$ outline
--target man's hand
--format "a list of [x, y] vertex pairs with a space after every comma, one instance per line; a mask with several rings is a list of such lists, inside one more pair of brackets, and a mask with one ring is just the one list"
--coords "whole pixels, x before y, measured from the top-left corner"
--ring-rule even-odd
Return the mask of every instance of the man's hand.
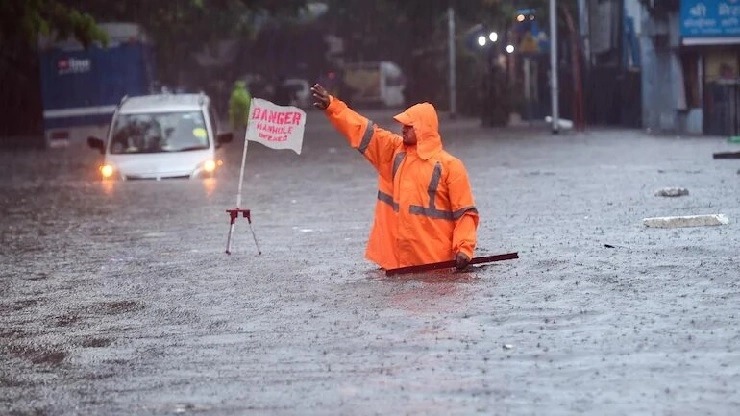
[[314, 100], [313, 104], [317, 109], [325, 110], [329, 106], [331, 99], [329, 92], [322, 86], [318, 84], [314, 84], [310, 89]]
[[456, 269], [457, 271], [461, 271], [465, 269], [468, 265], [470, 261], [470, 258], [465, 254], [461, 252], [457, 252], [455, 260], [456, 260]]

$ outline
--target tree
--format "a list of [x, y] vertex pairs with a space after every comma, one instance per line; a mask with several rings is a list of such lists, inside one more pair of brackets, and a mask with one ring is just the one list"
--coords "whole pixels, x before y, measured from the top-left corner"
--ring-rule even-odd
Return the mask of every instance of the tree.
[[47, 36], [54, 35], [61, 38], [73, 36], [85, 44], [98, 40], [105, 42], [108, 38], [97, 26], [93, 17], [89, 14], [70, 7], [58, 0], [4, 0], [0, 5], [0, 43], [24, 42], [29, 47], [34, 47], [40, 35]]
[[0, 108], [4, 121], [0, 126], [0, 137], [38, 134], [41, 130], [41, 108], [36, 47], [39, 36], [54, 36], [62, 38], [73, 36], [86, 45], [96, 41], [107, 42], [107, 36], [97, 26], [92, 16], [68, 6], [63, 1], [49, 0], [2, 0], [0, 4]]

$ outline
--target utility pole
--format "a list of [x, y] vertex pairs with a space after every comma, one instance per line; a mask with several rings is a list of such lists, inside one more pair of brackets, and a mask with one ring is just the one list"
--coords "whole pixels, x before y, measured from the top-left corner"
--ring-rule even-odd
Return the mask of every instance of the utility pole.
[[556, 136], [559, 132], [558, 107], [558, 91], [557, 56], [557, 36], [556, 13], [556, 0], [550, 0], [550, 21], [551, 43], [550, 47], [551, 75], [551, 90], [552, 112], [552, 131]]
[[455, 13], [454, 9], [451, 5], [448, 9], [448, 32], [449, 30], [448, 39], [449, 63], [449, 89], [450, 111], [450, 116], [452, 119], [456, 118], [456, 52], [455, 45], [456, 47], [455, 38]]

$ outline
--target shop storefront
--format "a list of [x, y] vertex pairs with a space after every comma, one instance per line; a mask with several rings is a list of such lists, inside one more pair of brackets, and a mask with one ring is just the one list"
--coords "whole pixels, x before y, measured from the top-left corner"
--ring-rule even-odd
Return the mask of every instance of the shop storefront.
[[740, 0], [681, 0], [679, 20], [679, 33], [681, 40], [679, 51], [679, 58], [683, 80], [683, 88], [679, 98], [679, 110], [685, 111], [687, 123], [697, 125], [704, 134], [717, 135], [740, 135]]

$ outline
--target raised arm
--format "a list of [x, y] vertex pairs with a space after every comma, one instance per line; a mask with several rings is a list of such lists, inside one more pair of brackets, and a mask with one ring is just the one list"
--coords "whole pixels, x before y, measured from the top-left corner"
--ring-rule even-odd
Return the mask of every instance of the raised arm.
[[325, 111], [326, 115], [332, 124], [345, 138], [350, 145], [361, 153], [378, 171], [381, 176], [388, 178], [392, 177], [393, 156], [396, 148], [401, 145], [403, 139], [399, 136], [377, 126], [374, 122], [351, 109], [342, 101], [332, 96], [321, 86], [317, 84], [311, 87], [314, 100], [314, 106]]

